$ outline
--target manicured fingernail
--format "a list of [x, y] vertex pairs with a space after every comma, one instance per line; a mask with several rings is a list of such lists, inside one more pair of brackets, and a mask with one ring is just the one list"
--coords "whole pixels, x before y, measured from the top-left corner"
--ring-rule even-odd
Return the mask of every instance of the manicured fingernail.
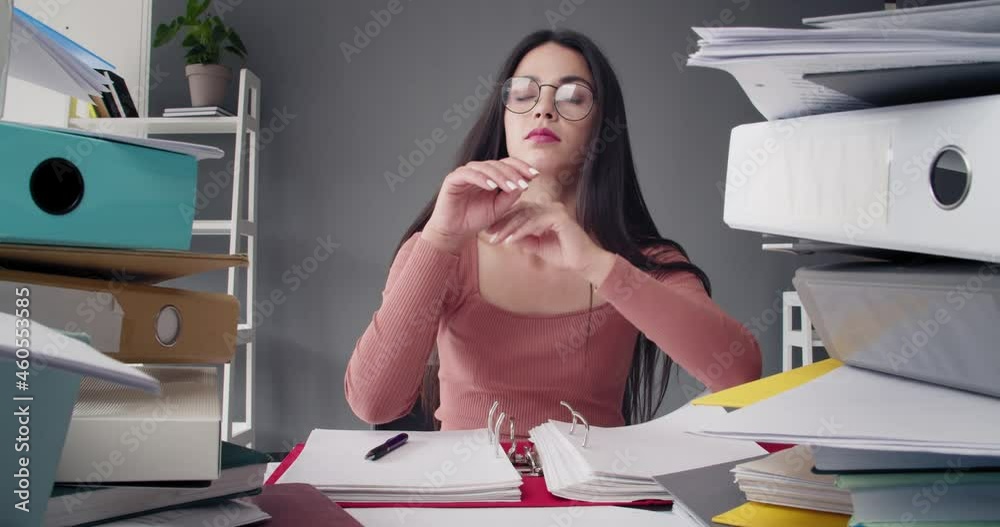
[[518, 185], [523, 189], [527, 189], [528, 187], [528, 183], [522, 179], [518, 181]]
[[532, 167], [529, 167], [528, 171], [533, 175], [537, 176], [540, 172], [536, 169]]
[[498, 187], [498, 185], [493, 181], [488, 179], [487, 181], [487, 185], [492, 189], [497, 189]]
[[503, 242], [504, 244], [508, 244], [511, 242], [513, 235], [510, 235], [506, 237]]
[[517, 187], [513, 182], [508, 180], [509, 181], [506, 181], [507, 186], [512, 190], [515, 190]]

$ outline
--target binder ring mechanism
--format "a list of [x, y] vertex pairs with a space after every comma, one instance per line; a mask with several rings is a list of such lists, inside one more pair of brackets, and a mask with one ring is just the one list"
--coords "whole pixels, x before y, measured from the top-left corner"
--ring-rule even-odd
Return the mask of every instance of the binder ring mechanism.
[[[504, 453], [522, 476], [542, 476], [542, 468], [537, 452], [533, 444], [525, 445], [522, 453], [518, 451], [515, 436], [516, 427], [512, 416], [509, 420], [509, 442], [511, 447]], [[500, 430], [503, 422], [507, 417], [505, 412], [501, 412], [494, 423], [494, 416], [499, 407], [499, 401], [494, 401], [487, 416], [487, 431], [490, 444], [494, 450], [496, 457], [500, 457], [502, 450], [500, 442]]]
[[572, 417], [572, 421], [570, 429], [568, 433], [573, 436], [578, 418], [582, 422], [585, 428], [585, 434], [581, 446], [582, 448], [586, 448], [589, 439], [590, 425], [580, 412], [575, 411], [566, 401], [560, 401], [560, 404], [565, 407], [570, 411]]
[[[505, 454], [519, 472], [524, 475], [537, 476], [543, 475], [543, 469], [537, 452], [533, 444], [526, 446], [523, 452], [518, 452], [515, 436], [515, 423], [512, 417], [508, 419], [505, 412], [501, 412], [494, 422], [494, 417], [499, 407], [499, 401], [494, 401], [487, 415], [487, 431], [490, 444], [494, 449], [496, 457], [500, 457], [502, 450], [500, 443], [500, 434], [502, 423], [507, 418], [509, 422], [509, 440], [510, 446]], [[574, 409], [566, 401], [560, 401], [560, 404], [569, 410], [572, 418], [569, 434], [574, 435], [578, 419], [583, 424], [585, 431], [581, 447], [586, 449], [589, 439], [590, 425], [584, 416]]]

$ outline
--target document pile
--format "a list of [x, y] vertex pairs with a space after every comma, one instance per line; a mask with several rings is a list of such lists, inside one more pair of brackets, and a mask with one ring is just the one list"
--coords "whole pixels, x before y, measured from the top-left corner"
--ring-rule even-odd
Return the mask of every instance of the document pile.
[[[37, 403], [52, 420], [49, 431], [32, 434], [32, 484], [36, 505], [16, 519], [23, 524], [67, 525], [114, 519], [210, 499], [219, 501], [260, 491], [267, 457], [252, 451], [232, 452], [221, 440], [220, 366], [233, 360], [239, 339], [240, 304], [234, 296], [156, 286], [165, 280], [248, 264], [246, 255], [191, 253], [199, 159], [220, 158], [224, 152], [214, 147], [2, 121], [0, 125], [0, 156], [5, 163], [0, 180], [0, 304], [4, 337], [17, 335], [16, 342], [0, 342], [0, 347], [19, 351], [15, 365], [23, 384], [6, 395]], [[0, 56], [0, 80], [8, 73], [45, 88], [81, 98], [104, 89], [105, 80], [94, 68], [114, 68], [57, 31], [0, 0], [0, 50], [11, 52]], [[52, 349], [30, 358], [20, 348], [47, 340]], [[56, 377], [58, 369], [74, 372], [76, 377]], [[201, 485], [198, 490], [177, 490], [184, 485]], [[131, 377], [145, 381], [141, 385], [124, 381]], [[53, 466], [33, 465], [42, 458]], [[58, 400], [66, 406], [44, 406]]]
[[880, 12], [870, 16], [841, 16], [807, 19], [803, 23], [822, 27], [817, 29], [793, 29], [746, 27], [694, 28], [699, 37], [700, 49], [689, 58], [688, 65], [720, 69], [734, 76], [757, 109], [769, 120], [917, 101], [998, 93], [997, 81], [1000, 75], [1000, 3], [988, 1]]
[[834, 475], [813, 473], [814, 460], [811, 447], [800, 445], [795, 447], [773, 453], [763, 458], [736, 465], [732, 470], [736, 482], [748, 501], [851, 515], [852, 509], [850, 494], [845, 490], [837, 487]]
[[[986, 417], [1000, 415], [1000, 330], [1000, 240], [994, 233], [1000, 152], [994, 145], [1000, 113], [1000, 1], [984, 0], [802, 20], [821, 29], [724, 28], [695, 30], [703, 40], [688, 64], [729, 71], [768, 121], [738, 126], [731, 133], [725, 190], [724, 221], [731, 227], [830, 246], [852, 256], [877, 254], [878, 261], [853, 261], [798, 269], [792, 281], [805, 310], [836, 366], [776, 395], [741, 407], [700, 429], [704, 436], [808, 446], [735, 467], [734, 476], [750, 501], [714, 518], [715, 522], [743, 526], [795, 520], [809, 525], [928, 526], [975, 526], [1000, 522], [1000, 511], [993, 503], [1000, 492], [1000, 421]], [[806, 447], [814, 458], [794, 457]]]
[[453, 502], [520, 502], [522, 478], [503, 451], [491, 441], [485, 428], [471, 431], [409, 432], [407, 443], [376, 460], [366, 460], [366, 453], [397, 433], [388, 431], [315, 429], [311, 432], [298, 458], [280, 477], [279, 483], [306, 483], [314, 486], [336, 502], [448, 503]]
[[[698, 432], [710, 437], [737, 438], [814, 446], [817, 461], [813, 471], [835, 475], [836, 486], [851, 492], [852, 525], [877, 525], [905, 518], [915, 527], [928, 522], [1000, 522], [1000, 511], [980, 505], [985, 496], [1000, 493], [1000, 446], [995, 439], [1000, 432], [1000, 424], [982, 417], [1000, 413], [1000, 399], [851, 366], [842, 366], [805, 384], [733, 412]], [[934, 487], [947, 482], [948, 492], [934, 494], [935, 507], [924, 507], [914, 498], [922, 496], [921, 489]], [[824, 500], [808, 500], [795, 503], [785, 500], [781, 505], [825, 511], [833, 510]]]
[[[113, 70], [114, 66], [90, 51], [19, 9], [14, 8], [10, 26], [0, 23], [0, 52], [9, 49], [8, 72], [14, 77], [82, 99], [87, 100], [89, 95], [107, 91], [111, 81], [96, 71], [98, 69]], [[0, 12], [10, 8], [5, 0], [0, 3]], [[3, 70], [2, 66], [8, 55], [4, 52], [0, 61], [0, 75]], [[11, 13], [0, 14], [0, 20]], [[9, 27], [9, 38], [3, 27]]]
[[[552, 421], [532, 429], [530, 436], [540, 456], [549, 492], [557, 496], [589, 502], [614, 502], [650, 499], [670, 499], [670, 494], [652, 477], [729, 461], [744, 459], [766, 453], [754, 443], [719, 439], [708, 440], [687, 433], [689, 429], [697, 428], [725, 414], [723, 408], [686, 406], [660, 418], [637, 425], [608, 428], [589, 426], [589, 435], [584, 425]], [[588, 442], [583, 446], [584, 437]]]

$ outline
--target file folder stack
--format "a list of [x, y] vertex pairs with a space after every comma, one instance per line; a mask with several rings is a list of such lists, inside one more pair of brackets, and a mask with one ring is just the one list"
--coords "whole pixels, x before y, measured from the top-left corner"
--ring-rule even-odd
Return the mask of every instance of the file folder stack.
[[[231, 360], [236, 350], [240, 303], [234, 296], [156, 286], [158, 282], [211, 270], [247, 265], [246, 255], [207, 255], [190, 252], [192, 225], [199, 159], [222, 157], [218, 148], [175, 142], [0, 122], [0, 157], [5, 164], [0, 179], [0, 314], [17, 310], [24, 323], [52, 329], [132, 368], [158, 387], [154, 393], [88, 376], [72, 386], [73, 405], [59, 443], [33, 446], [33, 453], [59, 461], [54, 471], [55, 488], [34, 489], [37, 495], [82, 495], [71, 486], [101, 486], [104, 490], [87, 491], [85, 496], [133, 496], [132, 514], [137, 504], [157, 505], [165, 496], [181, 499], [166, 487], [196, 484], [211, 486], [222, 477], [221, 409], [217, 367]], [[24, 14], [16, 11], [11, 27], [24, 29], [26, 41], [12, 48], [10, 73], [75, 96], [74, 90], [93, 91], [101, 87], [89, 82], [97, 57]], [[107, 519], [110, 509], [75, 506], [45, 520], [48, 525], [77, 524], [80, 510]], [[38, 59], [52, 68], [30, 68], [22, 54], [34, 50], [46, 56]], [[246, 478], [237, 486], [260, 492], [263, 464], [255, 483]], [[126, 485], [143, 484], [150, 497], [142, 498]], [[13, 37], [0, 22], [0, 42]], [[0, 9], [9, 22], [10, 2], [3, 2]], [[106, 503], [101, 497], [89, 503]]]
[[[698, 432], [709, 437], [810, 445], [816, 461], [812, 471], [826, 474], [851, 497], [851, 525], [977, 525], [1000, 521], [1000, 509], [983, 505], [1000, 494], [1000, 429], [989, 416], [1000, 415], [1000, 354], [997, 349], [1000, 308], [1000, 242], [994, 232], [996, 196], [1000, 194], [998, 150], [992, 145], [1000, 112], [998, 39], [1000, 35], [1000, 2], [989, 0], [871, 14], [846, 15], [803, 21], [832, 29], [794, 30], [732, 28], [702, 32], [702, 48], [689, 63], [730, 70], [768, 121], [736, 127], [732, 132], [725, 188], [724, 222], [735, 228], [799, 239], [812, 246], [824, 244], [872, 259], [798, 269], [792, 282], [825, 346], [840, 366], [799, 386], [726, 415]], [[824, 499], [798, 501], [783, 493], [787, 479], [763, 491], [749, 483], [746, 497], [789, 506], [831, 511]], [[787, 466], [766, 476], [771, 479], [793, 471]], [[747, 472], [735, 475], [746, 484]]]

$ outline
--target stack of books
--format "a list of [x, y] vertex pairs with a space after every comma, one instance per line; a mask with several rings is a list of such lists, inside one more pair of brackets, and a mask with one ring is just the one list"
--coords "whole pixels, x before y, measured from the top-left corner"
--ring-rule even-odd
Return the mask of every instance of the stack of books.
[[204, 107], [178, 107], [165, 109], [163, 113], [163, 117], [210, 117], [233, 116], [234, 114], [225, 108], [217, 106], [208, 106]]

